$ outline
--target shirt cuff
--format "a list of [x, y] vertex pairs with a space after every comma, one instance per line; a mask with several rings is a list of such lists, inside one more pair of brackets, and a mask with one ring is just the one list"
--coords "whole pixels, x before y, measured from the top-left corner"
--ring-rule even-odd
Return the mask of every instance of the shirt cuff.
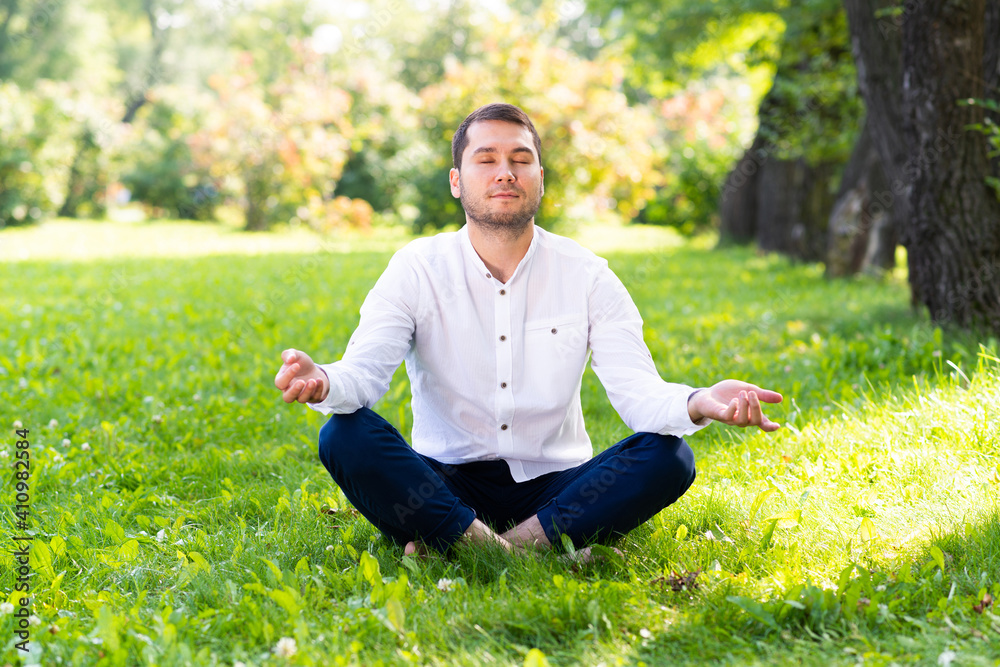
[[305, 403], [309, 408], [326, 415], [331, 414], [334, 410], [336, 405], [339, 401], [342, 394], [341, 388], [336, 373], [333, 369], [335, 364], [316, 364], [326, 374], [329, 384], [329, 389], [324, 400], [316, 403]]
[[668, 417], [668, 428], [664, 435], [685, 436], [696, 432], [709, 425], [712, 420], [708, 417], [704, 417], [697, 422], [692, 421], [688, 409], [688, 402], [691, 396], [699, 390], [694, 388], [689, 388], [689, 390], [679, 394], [672, 403]]

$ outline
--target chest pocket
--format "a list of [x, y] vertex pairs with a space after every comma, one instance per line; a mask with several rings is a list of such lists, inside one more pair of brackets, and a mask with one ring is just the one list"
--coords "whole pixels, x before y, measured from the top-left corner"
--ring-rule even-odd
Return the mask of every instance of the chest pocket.
[[546, 403], [551, 403], [550, 407], [564, 404], [574, 396], [586, 362], [588, 346], [588, 316], [582, 314], [547, 318], [526, 323], [524, 334], [524, 377], [534, 388], [539, 390]]

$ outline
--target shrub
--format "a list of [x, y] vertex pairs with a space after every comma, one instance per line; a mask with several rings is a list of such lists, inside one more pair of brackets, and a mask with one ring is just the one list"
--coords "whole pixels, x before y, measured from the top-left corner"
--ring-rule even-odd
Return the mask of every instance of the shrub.
[[0, 227], [31, 224], [55, 213], [64, 198], [71, 164], [73, 160], [74, 137], [81, 127], [70, 112], [72, 91], [69, 85], [42, 81], [31, 91], [23, 91], [14, 83], [0, 83], [0, 207]]
[[199, 220], [211, 220], [221, 197], [219, 182], [195, 162], [187, 137], [197, 131], [205, 114], [205, 101], [190, 90], [162, 87], [149, 91], [150, 101], [140, 111], [130, 131], [128, 146], [122, 151], [121, 182], [130, 191], [131, 199], [161, 210], [171, 217]]
[[246, 53], [231, 76], [214, 75], [209, 82], [216, 94], [216, 100], [206, 117], [203, 128], [189, 138], [189, 145], [197, 166], [225, 185], [226, 192], [237, 196], [241, 201], [248, 230], [261, 230], [305, 213], [309, 224], [317, 222], [307, 218], [316, 207], [302, 205], [318, 198], [322, 202], [332, 198], [332, 190], [346, 160], [351, 127], [348, 117], [352, 97], [333, 84], [315, 53], [299, 43], [295, 50], [298, 60], [285, 77], [267, 86], [262, 84], [254, 71], [252, 57]]

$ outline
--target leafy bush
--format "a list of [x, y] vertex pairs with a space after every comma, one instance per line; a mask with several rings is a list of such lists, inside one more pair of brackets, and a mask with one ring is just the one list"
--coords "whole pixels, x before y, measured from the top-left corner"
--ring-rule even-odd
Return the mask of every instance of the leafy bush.
[[220, 183], [195, 163], [187, 137], [196, 132], [205, 113], [205, 104], [189, 90], [161, 88], [150, 92], [151, 101], [140, 110], [136, 123], [131, 128], [129, 145], [122, 152], [121, 183], [130, 190], [131, 199], [161, 210], [171, 217], [199, 220], [213, 219], [215, 206], [220, 201]]
[[245, 53], [232, 75], [214, 75], [209, 82], [216, 94], [216, 99], [205, 119], [203, 128], [188, 139], [196, 166], [224, 185], [225, 192], [241, 199], [248, 230], [266, 229], [277, 222], [287, 222], [296, 217], [310, 224], [325, 226], [324, 216], [332, 191], [345, 163], [352, 129], [348, 117], [352, 97], [334, 84], [314, 53], [300, 44], [296, 49], [299, 59], [284, 78], [270, 85], [263, 85], [254, 71], [252, 57]]
[[649, 108], [629, 105], [621, 90], [623, 70], [617, 62], [607, 59], [588, 61], [543, 39], [552, 19], [540, 12], [534, 22], [491, 23], [490, 38], [484, 42], [482, 56], [468, 62], [448, 61], [443, 82], [421, 90], [425, 117], [423, 129], [433, 157], [416, 178], [420, 212], [417, 227], [436, 226], [462, 221], [459, 202], [451, 198], [445, 175], [451, 164], [449, 141], [466, 114], [486, 103], [504, 101], [518, 105], [531, 117], [542, 139], [542, 163], [546, 171], [545, 192], [537, 220], [547, 227], [572, 218], [574, 213], [612, 210], [628, 221], [636, 216], [662, 179], [656, 167], [655, 126]]
[[22, 91], [15, 83], [0, 83], [0, 207], [0, 227], [30, 224], [54, 213], [63, 200], [73, 157], [73, 138], [80, 127], [67, 108], [67, 100], [72, 99], [69, 85], [41, 81], [33, 91]]

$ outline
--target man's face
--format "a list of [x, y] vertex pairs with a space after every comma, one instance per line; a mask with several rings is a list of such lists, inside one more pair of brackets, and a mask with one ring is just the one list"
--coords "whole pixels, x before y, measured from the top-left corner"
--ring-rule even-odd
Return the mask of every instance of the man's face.
[[474, 122], [467, 130], [468, 144], [463, 152], [461, 171], [452, 168], [450, 175], [452, 196], [459, 197], [469, 220], [495, 232], [520, 232], [530, 225], [539, 207], [544, 188], [542, 168], [534, 148], [532, 135], [528, 129], [515, 123], [491, 120]]

